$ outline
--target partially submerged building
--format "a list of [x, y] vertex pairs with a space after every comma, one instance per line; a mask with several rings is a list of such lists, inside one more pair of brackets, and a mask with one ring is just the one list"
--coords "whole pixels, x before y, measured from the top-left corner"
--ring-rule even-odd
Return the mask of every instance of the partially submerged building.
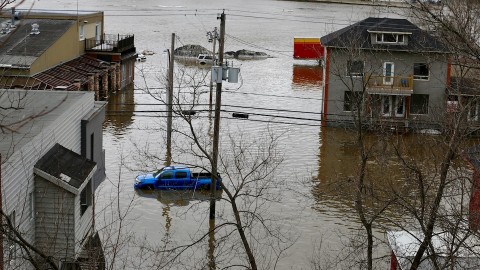
[[375, 127], [381, 126], [389, 128], [427, 128], [436, 127], [438, 120], [444, 117], [446, 110], [446, 91], [450, 78], [449, 50], [436, 38], [405, 19], [375, 18], [371, 17], [329, 34], [321, 38], [321, 43], [324, 48], [324, 76], [322, 110], [322, 124], [330, 126], [352, 126], [358, 119], [358, 110], [363, 118], [361, 125]]
[[136, 54], [133, 35], [105, 34], [103, 12], [80, 11], [76, 13], [57, 12], [53, 11], [41, 12], [11, 9], [11, 12], [5, 12], [0, 19], [1, 26], [0, 37], [0, 88], [15, 88], [41, 90], [75, 90], [95, 92], [95, 100], [103, 100], [112, 92], [127, 88], [133, 85]]

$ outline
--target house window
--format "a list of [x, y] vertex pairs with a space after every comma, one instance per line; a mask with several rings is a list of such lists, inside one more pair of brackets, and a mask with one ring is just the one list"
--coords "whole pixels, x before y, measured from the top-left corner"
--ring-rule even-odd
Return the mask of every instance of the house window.
[[89, 180], [87, 184], [80, 194], [80, 205], [81, 215], [83, 215], [88, 208], [92, 203], [92, 194], [91, 181]]
[[347, 61], [347, 76], [358, 77], [359, 77], [363, 76], [364, 68], [364, 63], [365, 62], [356, 60], [354, 61]]
[[344, 96], [344, 111], [348, 112], [349, 111], [356, 111], [358, 108], [362, 103], [362, 93], [357, 91], [345, 91]]
[[85, 28], [84, 30], [85, 26], [86, 25], [81, 24], [79, 27], [79, 38], [80, 40], [84, 40], [85, 37], [84, 36]]
[[414, 79], [419, 80], [428, 80], [429, 78], [429, 68], [427, 64], [425, 63], [414, 63]]
[[95, 26], [95, 35], [96, 43], [97, 45], [101, 43], [101, 27], [100, 23], [97, 23]]
[[467, 119], [470, 121], [478, 121], [479, 119], [479, 107], [480, 105], [478, 101], [473, 99], [467, 99], [467, 106], [468, 110]]
[[429, 95], [423, 94], [412, 94], [411, 96], [410, 113], [413, 114], [428, 114]]
[[377, 43], [394, 44], [404, 44], [406, 39], [404, 34], [394, 33], [377, 33], [376, 36], [376, 41]]
[[394, 81], [394, 63], [392, 62], [385, 62], [383, 68], [383, 73], [384, 77], [383, 78], [383, 84], [386, 85], [392, 85]]

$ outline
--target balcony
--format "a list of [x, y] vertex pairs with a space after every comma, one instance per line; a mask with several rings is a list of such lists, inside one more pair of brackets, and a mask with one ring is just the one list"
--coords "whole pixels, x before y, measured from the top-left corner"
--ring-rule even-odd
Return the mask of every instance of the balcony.
[[104, 34], [102, 38], [99, 40], [95, 38], [85, 39], [85, 50], [93, 52], [107, 52], [120, 53], [125, 52], [133, 48], [135, 48], [134, 43], [134, 35], [110, 35]]
[[369, 75], [365, 75], [365, 80], [367, 83], [367, 92], [371, 94], [377, 94], [410, 95], [413, 93], [413, 76], [385, 76]]

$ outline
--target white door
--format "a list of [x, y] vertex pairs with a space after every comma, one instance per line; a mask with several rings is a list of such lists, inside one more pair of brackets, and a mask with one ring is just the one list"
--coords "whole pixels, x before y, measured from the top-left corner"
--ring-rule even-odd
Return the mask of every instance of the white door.
[[405, 115], [405, 97], [403, 96], [382, 96], [381, 101], [381, 105], [382, 115], [385, 117], [395, 116], [396, 117], [404, 117]]
[[392, 85], [394, 80], [394, 63], [392, 62], [385, 62], [384, 65], [383, 69], [384, 77], [383, 81], [384, 85]]

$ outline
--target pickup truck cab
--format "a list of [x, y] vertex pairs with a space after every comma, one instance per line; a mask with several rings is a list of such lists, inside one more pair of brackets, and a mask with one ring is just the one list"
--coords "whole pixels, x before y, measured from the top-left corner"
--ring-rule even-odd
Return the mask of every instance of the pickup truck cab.
[[[211, 173], [192, 173], [189, 168], [181, 166], [167, 166], [155, 172], [139, 175], [135, 178], [134, 189], [210, 189], [212, 182]], [[216, 190], [220, 189], [220, 185], [221, 179], [219, 173], [217, 177]]]

